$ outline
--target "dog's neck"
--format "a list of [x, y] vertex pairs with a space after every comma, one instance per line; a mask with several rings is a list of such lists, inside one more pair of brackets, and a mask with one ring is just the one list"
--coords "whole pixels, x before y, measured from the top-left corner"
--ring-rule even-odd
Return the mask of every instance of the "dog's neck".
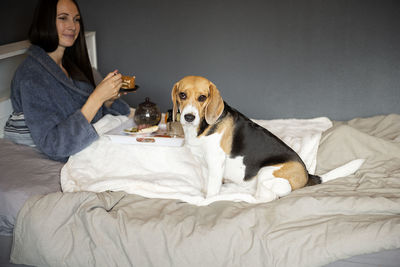
[[185, 145], [195, 146], [199, 145], [198, 134], [198, 130], [196, 126], [190, 125], [184, 124], [186, 125], [182, 125], [183, 131], [184, 129]]
[[200, 121], [198, 128], [197, 126], [197, 136], [199, 136], [204, 133], [204, 132], [209, 126], [209, 125], [204, 118]]

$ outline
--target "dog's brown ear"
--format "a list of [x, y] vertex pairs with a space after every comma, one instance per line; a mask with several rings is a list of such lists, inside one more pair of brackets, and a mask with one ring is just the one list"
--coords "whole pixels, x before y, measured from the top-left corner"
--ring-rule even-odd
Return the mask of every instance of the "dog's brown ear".
[[209, 102], [206, 107], [205, 112], [205, 116], [206, 122], [210, 125], [214, 124], [220, 116], [222, 113], [224, 109], [224, 103], [222, 98], [220, 95], [219, 91], [213, 83], [211, 81], [210, 86], [210, 94], [209, 98], [210, 98]]
[[173, 114], [172, 120], [175, 121], [176, 121], [178, 107], [177, 98], [177, 93], [178, 83], [175, 83], [175, 85], [173, 87], [171, 94], [173, 105], [173, 112], [172, 116]]

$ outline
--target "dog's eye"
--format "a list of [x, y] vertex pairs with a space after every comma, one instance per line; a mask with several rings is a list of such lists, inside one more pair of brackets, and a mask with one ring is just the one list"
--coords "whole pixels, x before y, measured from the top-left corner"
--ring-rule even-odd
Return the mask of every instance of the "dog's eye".
[[198, 97], [198, 101], [200, 102], [204, 102], [207, 98], [205, 95], [201, 95]]
[[182, 92], [180, 93], [179, 94], [179, 98], [183, 100], [186, 99], [186, 94]]

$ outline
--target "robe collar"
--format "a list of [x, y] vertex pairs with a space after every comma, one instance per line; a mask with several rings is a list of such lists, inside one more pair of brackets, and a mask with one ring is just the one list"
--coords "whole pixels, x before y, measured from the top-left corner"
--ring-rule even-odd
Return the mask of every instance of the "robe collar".
[[[87, 83], [76, 81], [75, 82], [71, 79], [67, 77], [67, 76], [51, 57], [46, 53], [44, 49], [36, 45], [31, 45], [27, 52], [29, 56], [30, 56], [34, 59], [46, 69], [54, 78], [65, 86], [78, 93], [85, 96], [89, 96], [92, 90], [92, 86]], [[81, 85], [85, 84], [87, 86], [82, 86], [78, 87], [77, 84]]]

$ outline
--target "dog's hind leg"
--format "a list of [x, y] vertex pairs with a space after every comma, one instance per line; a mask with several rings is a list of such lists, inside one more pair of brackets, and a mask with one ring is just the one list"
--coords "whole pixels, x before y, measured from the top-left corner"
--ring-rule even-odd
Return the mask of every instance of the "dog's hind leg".
[[256, 199], [260, 201], [265, 202], [271, 201], [284, 196], [288, 195], [292, 190], [291, 186], [288, 180], [283, 178], [279, 178], [274, 175], [275, 172], [279, 170], [283, 166], [267, 166], [260, 169], [257, 175], [257, 186], [255, 196]]
[[273, 172], [273, 176], [279, 178], [283, 178], [289, 181], [289, 182], [293, 191], [294, 190], [304, 187], [307, 183], [308, 179], [308, 174], [306, 170], [302, 164], [300, 162], [296, 161], [292, 161], [281, 164], [279, 169]]

